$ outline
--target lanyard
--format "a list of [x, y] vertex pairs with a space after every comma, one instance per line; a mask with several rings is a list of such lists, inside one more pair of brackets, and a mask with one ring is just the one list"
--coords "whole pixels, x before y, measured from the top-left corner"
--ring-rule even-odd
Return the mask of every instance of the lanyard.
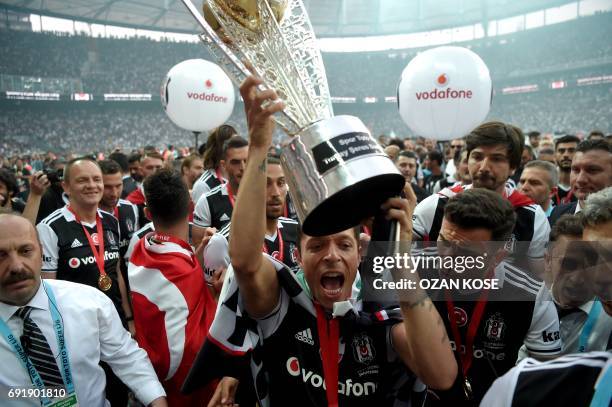
[[[50, 311], [57, 340], [60, 357], [62, 366], [60, 370], [66, 388], [67, 394], [74, 394], [75, 392], [71, 371], [68, 352], [66, 345], [64, 334], [64, 329], [52, 288], [43, 280], [42, 283], [47, 294], [50, 307]], [[42, 391], [45, 387], [43, 380], [18, 340], [4, 321], [0, 319], [0, 331], [9, 345], [13, 347], [15, 354], [27, 372], [33, 385], [39, 390], [41, 395], [46, 394]], [[41, 396], [41, 402], [45, 407], [53, 403], [49, 398]]]
[[600, 377], [596, 383], [595, 389], [595, 393], [590, 403], [590, 407], [609, 407], [612, 397], [612, 365], [609, 363], [604, 366], [602, 370], [606, 370], [601, 373]]
[[595, 300], [589, 313], [587, 319], [579, 337], [579, 341], [578, 352], [585, 352], [588, 344], [588, 340], [596, 323], [598, 317], [601, 311], [602, 306], [599, 300]]
[[446, 302], [447, 308], [457, 352], [459, 353], [463, 375], [466, 379], [473, 360], [473, 347], [474, 341], [478, 327], [482, 318], [487, 301], [488, 294], [488, 290], [483, 290], [475, 308], [472, 313], [466, 335], [465, 354], [461, 354], [461, 334], [460, 334], [457, 322], [457, 317], [454, 310], [454, 304], [448, 292]]
[[315, 303], [317, 318], [317, 323], [323, 369], [324, 380], [328, 407], [338, 407], [338, 381], [339, 359], [339, 321], [335, 318], [328, 320], [325, 312], [320, 304]]
[[81, 225], [86, 236], [91, 250], [96, 261], [96, 264], [99, 270], [100, 276], [103, 277], [107, 275], [104, 268], [104, 239], [102, 223], [101, 219], [98, 213], [96, 213], [96, 223], [98, 246], [98, 251], [95, 247], [95, 243], [86, 227], [82, 224], [80, 219], [76, 213], [68, 205], [68, 210], [73, 213], [76, 221]]
[[[279, 244], [278, 256], [274, 256], [274, 251], [271, 256], [283, 263], [284, 261], [284, 243], [281, 232], [280, 228], [277, 227], [277, 237]], [[269, 252], [265, 242], [264, 241], [263, 250], [266, 254], [269, 254]]]

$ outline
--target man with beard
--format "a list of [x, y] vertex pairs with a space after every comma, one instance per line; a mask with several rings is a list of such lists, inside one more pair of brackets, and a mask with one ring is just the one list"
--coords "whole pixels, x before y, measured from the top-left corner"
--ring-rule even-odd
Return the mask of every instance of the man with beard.
[[[600, 352], [594, 351], [569, 355], [544, 363], [540, 363], [532, 359], [526, 359], [493, 383], [482, 402], [481, 407], [581, 406], [608, 407], [612, 401], [612, 352]], [[610, 267], [612, 263], [612, 187], [592, 194], [587, 198], [581, 214], [583, 227], [582, 239], [592, 245], [594, 256], [586, 283], [590, 289], [590, 294], [598, 299], [604, 312], [612, 318], [612, 289]], [[612, 347], [611, 339], [608, 349]]]
[[130, 202], [121, 198], [123, 185], [122, 174], [120, 166], [114, 160], [104, 160], [99, 163], [102, 173], [104, 188], [102, 198], [99, 204], [100, 209], [113, 215], [119, 221], [120, 237], [119, 247], [120, 257], [120, 267], [123, 278], [126, 284], [126, 288], [129, 293], [129, 286], [127, 276], [127, 265], [123, 259], [127, 250], [132, 235], [138, 230], [139, 226], [138, 210], [136, 206]]
[[[266, 219], [266, 227], [263, 251], [293, 270], [298, 267], [297, 241], [298, 239], [297, 235], [299, 227], [298, 222], [292, 219], [283, 216], [288, 190], [288, 186], [285, 179], [284, 171], [278, 158], [269, 156], [267, 163]], [[231, 221], [218, 232], [225, 236], [229, 240]]]
[[137, 189], [137, 182], [130, 174], [129, 164], [128, 157], [124, 154], [118, 151], [113, 153], [109, 157], [109, 159], [114, 161], [120, 166], [121, 170], [123, 186], [121, 194], [121, 198], [124, 199], [132, 192]]
[[[163, 158], [158, 152], [148, 152], [142, 159], [140, 163], [140, 170], [143, 179], [159, 170], [163, 167]], [[144, 193], [142, 188], [142, 184], [139, 184], [137, 189], [128, 195], [126, 199], [127, 200], [137, 206], [138, 210], [138, 218], [142, 225], [149, 222], [144, 213], [144, 207], [146, 206]]]
[[223, 168], [228, 178], [228, 182], [219, 185], [200, 197], [196, 203], [193, 218], [194, 223], [193, 234], [194, 245], [198, 245], [204, 236], [212, 227], [219, 231], [230, 222], [236, 197], [246, 164], [248, 153], [248, 141], [239, 136], [235, 136], [224, 142], [223, 155], [220, 164]]
[[204, 170], [202, 158], [196, 154], [192, 154], [182, 159], [181, 165], [181, 173], [185, 182], [191, 192], [192, 188], [197, 179], [201, 176]]
[[544, 252], [550, 229], [546, 216], [541, 207], [533, 202], [530, 198], [516, 190], [508, 180], [520, 164], [524, 143], [524, 137], [521, 130], [514, 126], [500, 122], [486, 122], [474, 129], [466, 138], [466, 148], [468, 156], [468, 169], [473, 184], [465, 186], [460, 185], [444, 189], [421, 202], [415, 209], [414, 231], [415, 239], [429, 241], [437, 240], [443, 219], [444, 207], [450, 198], [464, 191], [473, 188], [483, 188], [496, 192], [511, 203], [518, 217], [509, 243], [509, 248], [511, 252], [508, 267], [520, 274], [524, 272], [516, 269], [530, 270], [532, 275], [538, 275], [542, 272]]
[[555, 141], [555, 157], [559, 173], [559, 178], [558, 189], [554, 199], [554, 204], [557, 206], [576, 201], [576, 198], [574, 194], [571, 190], [570, 182], [571, 164], [577, 147], [580, 142], [580, 139], [574, 135], [566, 135], [559, 138]]
[[[0, 321], [3, 337], [0, 341], [0, 382], [4, 387], [2, 399], [8, 405], [48, 405], [59, 400], [55, 395], [74, 397], [72, 403], [65, 397], [63, 405], [102, 406], [106, 404], [104, 371], [98, 366], [101, 361], [108, 363], [117, 374], [134, 391], [140, 402], [156, 407], [166, 406], [165, 394], [146, 355], [123, 327], [111, 301], [97, 289], [66, 281], [54, 280], [41, 280], [41, 247], [33, 225], [23, 218], [13, 215], [0, 215]], [[28, 395], [28, 399], [16, 400], [7, 399], [6, 389], [21, 389], [48, 391], [49, 398]]]
[[592, 140], [589, 139], [578, 144], [571, 166], [570, 181], [577, 201], [561, 205], [555, 208], [550, 217], [550, 221], [552, 226], [560, 216], [567, 213], [574, 214], [580, 212], [588, 195], [595, 192], [599, 191], [612, 185], [612, 146], [605, 140], [600, 139]]

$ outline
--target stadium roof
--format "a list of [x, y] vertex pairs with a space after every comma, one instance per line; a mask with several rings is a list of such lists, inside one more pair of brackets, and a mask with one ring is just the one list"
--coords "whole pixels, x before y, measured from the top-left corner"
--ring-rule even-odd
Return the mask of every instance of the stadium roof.
[[[567, 4], [571, 0], [303, 0], [308, 11], [317, 36], [324, 37], [356, 36], [407, 33], [473, 24]], [[2, 0], [2, 6], [14, 11], [67, 18], [103, 24], [122, 25], [138, 28], [190, 33], [195, 33], [200, 31], [180, 0]], [[203, 0], [192, 0], [199, 8]]]

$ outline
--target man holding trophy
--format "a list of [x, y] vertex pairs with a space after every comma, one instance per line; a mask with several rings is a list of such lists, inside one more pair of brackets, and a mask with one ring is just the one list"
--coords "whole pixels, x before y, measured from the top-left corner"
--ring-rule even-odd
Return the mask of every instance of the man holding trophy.
[[[205, 0], [203, 17], [189, 0], [181, 0], [205, 32], [200, 37], [234, 83], [240, 84], [249, 128], [249, 157], [233, 212], [230, 245], [231, 266], [228, 271], [216, 316], [209, 333], [209, 341], [225, 353], [248, 357], [259, 405], [392, 405], [400, 390], [412, 389], [417, 377], [432, 389], [449, 389], [457, 375], [457, 365], [441, 318], [426, 293], [419, 289], [401, 291], [397, 307], [370, 314], [363, 312], [357, 294], [362, 286], [356, 278], [361, 256], [358, 224], [376, 214], [378, 220], [392, 221], [395, 225], [382, 233], [375, 226], [373, 240], [390, 240], [408, 248], [412, 234], [412, 215], [417, 200], [410, 186], [404, 190], [405, 198], [399, 198], [405, 184], [404, 179], [360, 120], [351, 116], [334, 116], [321, 55], [308, 17], [300, 0]], [[267, 153], [272, 141], [274, 121], [293, 139], [282, 150], [281, 161], [302, 228], [298, 242], [300, 271], [294, 274], [284, 265], [261, 251], [263, 239], [252, 239], [265, 233]], [[218, 364], [205, 357], [206, 345], [198, 357], [184, 387], [190, 389]], [[416, 280], [410, 268], [389, 270], [393, 279]], [[372, 272], [365, 265], [361, 271], [365, 279]], [[232, 397], [225, 397], [224, 405], [233, 403]]]
[[[249, 128], [250, 151], [242, 187], [239, 191], [234, 212], [230, 243], [230, 256], [237, 286], [244, 308], [242, 312], [256, 322], [262, 334], [259, 347], [253, 352], [260, 357], [260, 369], [254, 376], [260, 401], [265, 405], [295, 405], [298, 399], [309, 405], [381, 405], [392, 400], [400, 371], [409, 369], [421, 378], [424, 383], [433, 388], [447, 388], [453, 383], [457, 369], [441, 319], [427, 295], [417, 290], [406, 294], [401, 303], [401, 319], [391, 318], [380, 322], [369, 318], [355, 309], [349, 301], [360, 258], [360, 248], [357, 229], [351, 228], [330, 235], [316, 236], [301, 234], [299, 248], [303, 277], [295, 279], [286, 267], [261, 251], [261, 243], [251, 236], [263, 236], [265, 229], [265, 205], [267, 153], [271, 143], [274, 124], [271, 116], [284, 107], [273, 90], [258, 91], [256, 86], [262, 82], [254, 77], [248, 77], [241, 87]], [[416, 200], [413, 191], [407, 190], [408, 199], [390, 198], [382, 206], [388, 217], [399, 222], [401, 240], [408, 243], [411, 238], [411, 219]], [[267, 377], [267, 385], [261, 385], [262, 377]]]

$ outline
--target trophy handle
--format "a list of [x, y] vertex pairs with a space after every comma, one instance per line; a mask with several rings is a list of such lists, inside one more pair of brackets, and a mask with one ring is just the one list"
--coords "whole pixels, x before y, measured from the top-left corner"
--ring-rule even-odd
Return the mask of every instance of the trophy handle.
[[[242, 60], [236, 56], [234, 51], [230, 49], [209, 25], [191, 1], [192, 0], [181, 0], [198, 23], [205, 32], [198, 35], [201, 40], [208, 45], [211, 52], [217, 59], [222, 69], [233, 79], [235, 84], [239, 86], [242, 81], [248, 76], [252, 74]], [[282, 119], [275, 117], [276, 122], [282, 127], [284, 131], [290, 135], [295, 135], [301, 130], [300, 126], [296, 120], [283, 111], [275, 115], [281, 115]], [[269, 89], [266, 84], [262, 84], [257, 87], [261, 91]], [[253, 68], [257, 74], [256, 66]]]

